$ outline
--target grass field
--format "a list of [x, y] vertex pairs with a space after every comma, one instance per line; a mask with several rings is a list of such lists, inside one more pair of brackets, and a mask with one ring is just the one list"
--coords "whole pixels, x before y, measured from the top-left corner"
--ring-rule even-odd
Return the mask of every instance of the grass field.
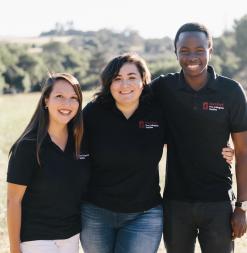
[[[0, 123], [0, 253], [8, 253], [8, 243], [6, 223], [6, 182], [5, 184], [6, 176], [6, 170], [8, 158], [8, 152], [11, 145], [16, 139], [20, 135], [31, 116], [34, 110], [40, 94], [36, 92], [36, 94], [8, 95], [4, 96], [0, 96], [0, 114], [1, 118]], [[247, 238], [245, 235], [243, 238], [236, 240], [236, 247], [235, 253], [247, 253]], [[92, 97], [93, 92], [85, 92], [83, 98], [84, 96], [84, 106]], [[165, 155], [162, 160], [161, 173], [162, 176], [161, 181], [161, 186], [163, 186], [164, 180], [164, 172], [163, 170], [165, 161]], [[158, 253], [165, 253], [164, 247], [162, 242]], [[196, 253], [200, 252], [198, 245], [197, 246]]]

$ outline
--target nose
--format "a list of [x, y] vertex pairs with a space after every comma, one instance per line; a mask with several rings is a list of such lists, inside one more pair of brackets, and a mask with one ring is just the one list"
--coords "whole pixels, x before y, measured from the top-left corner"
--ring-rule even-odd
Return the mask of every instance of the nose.
[[195, 53], [190, 53], [188, 56], [187, 61], [193, 63], [199, 62], [198, 61], [199, 59], [197, 54]]
[[197, 53], [193, 52], [191, 52], [188, 56], [190, 60], [197, 60], [198, 58], [198, 57]]
[[122, 80], [122, 86], [124, 86], [124, 87], [129, 85], [130, 84], [130, 80], [126, 79], [128, 80], [123, 79], [125, 80]]
[[64, 98], [62, 102], [63, 105], [70, 106], [72, 103], [71, 99], [69, 98]]

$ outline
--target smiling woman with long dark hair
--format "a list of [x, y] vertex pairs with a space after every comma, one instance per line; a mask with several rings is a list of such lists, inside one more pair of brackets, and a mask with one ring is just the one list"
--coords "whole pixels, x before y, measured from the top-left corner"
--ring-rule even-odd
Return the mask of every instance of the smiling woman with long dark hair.
[[41, 252], [52, 253], [74, 253], [78, 252], [78, 236], [81, 229], [80, 222], [80, 208], [81, 196], [85, 194], [89, 173], [88, 155], [82, 144], [83, 130], [81, 106], [82, 106], [82, 96], [79, 83], [76, 78], [69, 74], [65, 73], [50, 74], [44, 86], [36, 109], [29, 123], [24, 131], [11, 148], [7, 179], [8, 183], [8, 224], [10, 243], [10, 249], [11, 253], [37, 253]]

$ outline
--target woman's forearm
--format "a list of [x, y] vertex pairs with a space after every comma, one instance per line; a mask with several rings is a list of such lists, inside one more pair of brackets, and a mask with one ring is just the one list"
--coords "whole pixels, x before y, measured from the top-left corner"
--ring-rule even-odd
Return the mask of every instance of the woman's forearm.
[[10, 253], [21, 253], [20, 246], [20, 238], [21, 218], [21, 202], [17, 200], [8, 200], [7, 207], [7, 216], [8, 230], [10, 246]]

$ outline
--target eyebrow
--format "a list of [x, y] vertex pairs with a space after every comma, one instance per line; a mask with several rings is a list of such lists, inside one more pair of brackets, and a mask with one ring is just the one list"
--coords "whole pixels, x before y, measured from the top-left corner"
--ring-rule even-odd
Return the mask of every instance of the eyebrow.
[[[60, 91], [56, 91], [53, 93], [58, 94], [65, 94], [67, 92]], [[76, 95], [76, 96], [78, 95], [74, 92], [69, 95]]]
[[[131, 75], [137, 75], [137, 73], [133, 72], [131, 72], [127, 74], [128, 76]], [[119, 76], [121, 76], [121, 74], [116, 75]]]
[[[205, 49], [206, 48], [202, 45], [195, 47], [196, 49], [201, 48]], [[179, 49], [181, 50], [182, 49], [191, 49], [189, 47], [183, 46]]]

